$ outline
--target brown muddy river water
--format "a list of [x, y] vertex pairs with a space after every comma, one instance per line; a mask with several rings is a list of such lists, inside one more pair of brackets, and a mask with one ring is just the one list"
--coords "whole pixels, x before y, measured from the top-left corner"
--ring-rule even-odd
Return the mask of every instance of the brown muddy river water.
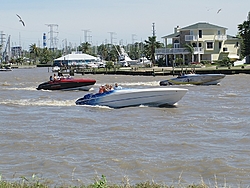
[[[243, 74], [237, 75], [227, 75], [221, 82], [220, 86], [178, 86], [178, 87], [190, 89], [174, 108], [156, 108], [144, 106], [118, 109], [103, 107], [75, 106], [76, 99], [88, 93], [83, 91], [39, 91], [35, 88], [41, 83], [47, 80], [52, 73], [46, 68], [36, 68], [32, 69], [15, 69], [10, 72], [0, 72], [0, 146], [1, 150], [0, 159], [0, 172], [4, 180], [18, 180], [20, 176], [30, 177], [34, 174], [42, 178], [52, 180], [56, 183], [67, 183], [73, 185], [93, 183], [96, 176], [105, 175], [109, 183], [121, 183], [124, 177], [129, 179], [130, 184], [135, 184], [140, 182], [151, 181], [168, 185], [200, 183], [202, 178], [206, 184], [211, 185], [217, 183], [221, 186], [225, 185], [233, 187], [245, 187], [250, 186], [250, 119], [249, 115], [250, 93], [249, 81], [250, 75]], [[173, 76], [132, 76], [110, 75], [84, 75], [97, 80], [93, 93], [97, 91], [99, 86], [106, 83], [120, 83], [123, 87], [132, 88], [159, 87], [159, 81]], [[75, 77], [82, 77], [80, 74]]]

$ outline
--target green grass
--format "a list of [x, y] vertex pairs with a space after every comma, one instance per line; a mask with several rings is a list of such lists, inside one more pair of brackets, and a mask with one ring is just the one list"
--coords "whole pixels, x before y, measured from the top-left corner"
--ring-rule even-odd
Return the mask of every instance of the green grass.
[[179, 176], [179, 181], [178, 183], [173, 185], [159, 184], [154, 182], [154, 181], [150, 182], [148, 181], [131, 185], [129, 181], [131, 181], [126, 177], [124, 177], [122, 183], [118, 185], [119, 184], [111, 184], [109, 183], [104, 175], [101, 176], [101, 178], [95, 178], [94, 183], [87, 185], [82, 184], [75, 186], [77, 185], [67, 185], [63, 184], [61, 185], [57, 184], [55, 185], [51, 182], [41, 179], [34, 175], [30, 178], [27, 178], [23, 176], [22, 177], [21, 176], [19, 181], [12, 182], [10, 181], [3, 181], [0, 175], [0, 188], [52, 188], [50, 187], [59, 188], [209, 188], [211, 187], [216, 188], [220, 187], [227, 188], [231, 187], [224, 183], [223, 184], [223, 185], [218, 186], [217, 179], [215, 175], [215, 182], [212, 186], [212, 184], [206, 185], [201, 177], [201, 181], [199, 184], [195, 184], [183, 185], [181, 182], [182, 178], [180, 177]]

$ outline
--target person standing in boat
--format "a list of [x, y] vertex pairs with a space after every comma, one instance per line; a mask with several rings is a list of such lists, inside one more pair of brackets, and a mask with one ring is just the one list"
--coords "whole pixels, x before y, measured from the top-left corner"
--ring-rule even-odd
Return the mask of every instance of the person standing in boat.
[[57, 81], [58, 79], [58, 78], [55, 73], [53, 78], [54, 80], [52, 81]]

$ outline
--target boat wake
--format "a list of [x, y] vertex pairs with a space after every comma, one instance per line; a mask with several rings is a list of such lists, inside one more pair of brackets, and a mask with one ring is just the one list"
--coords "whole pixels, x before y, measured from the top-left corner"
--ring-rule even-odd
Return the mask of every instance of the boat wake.
[[1, 86], [10, 86], [10, 84], [6, 82], [2, 83], [1, 82]]
[[21, 90], [32, 91], [36, 91], [36, 88], [32, 87], [24, 87], [20, 88], [15, 87], [11, 88], [5, 88], [5, 90]]
[[[159, 81], [153, 81], [151, 82], [131, 82], [119, 83], [119, 85], [123, 86], [121, 87], [130, 86], [159, 86]], [[99, 84], [94, 84], [97, 86], [105, 85], [107, 83], [101, 83]]]
[[0, 104], [11, 106], [17, 105], [20, 106], [75, 106], [75, 101], [73, 100], [62, 100], [62, 101], [47, 99], [48, 100], [40, 99], [21, 99], [19, 100], [8, 100], [0, 101]]

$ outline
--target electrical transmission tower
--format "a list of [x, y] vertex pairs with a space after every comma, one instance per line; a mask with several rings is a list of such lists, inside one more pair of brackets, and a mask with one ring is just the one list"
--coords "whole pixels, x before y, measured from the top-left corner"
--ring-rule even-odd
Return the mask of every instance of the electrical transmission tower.
[[0, 57], [2, 54], [2, 50], [4, 46], [5, 39], [5, 35], [2, 30], [0, 33]]
[[57, 48], [57, 42], [58, 40], [56, 35], [54, 38], [54, 33], [58, 33], [57, 34], [59, 33], [56, 31], [55, 30], [54, 32], [54, 27], [56, 27], [56, 30], [58, 29], [58, 25], [56, 24], [46, 24], [49, 28], [50, 26], [49, 36], [50, 36], [48, 40], [50, 41], [50, 49], [53, 50]]
[[92, 37], [87, 34], [92, 31], [89, 30], [81, 30], [84, 31], [84, 42], [87, 43], [87, 42], [92, 43], [91, 38]]
[[114, 39], [114, 34], [117, 34], [114, 32], [109, 32], [110, 34], [110, 42], [112, 46], [113, 42], [113, 41], [115, 38]]

